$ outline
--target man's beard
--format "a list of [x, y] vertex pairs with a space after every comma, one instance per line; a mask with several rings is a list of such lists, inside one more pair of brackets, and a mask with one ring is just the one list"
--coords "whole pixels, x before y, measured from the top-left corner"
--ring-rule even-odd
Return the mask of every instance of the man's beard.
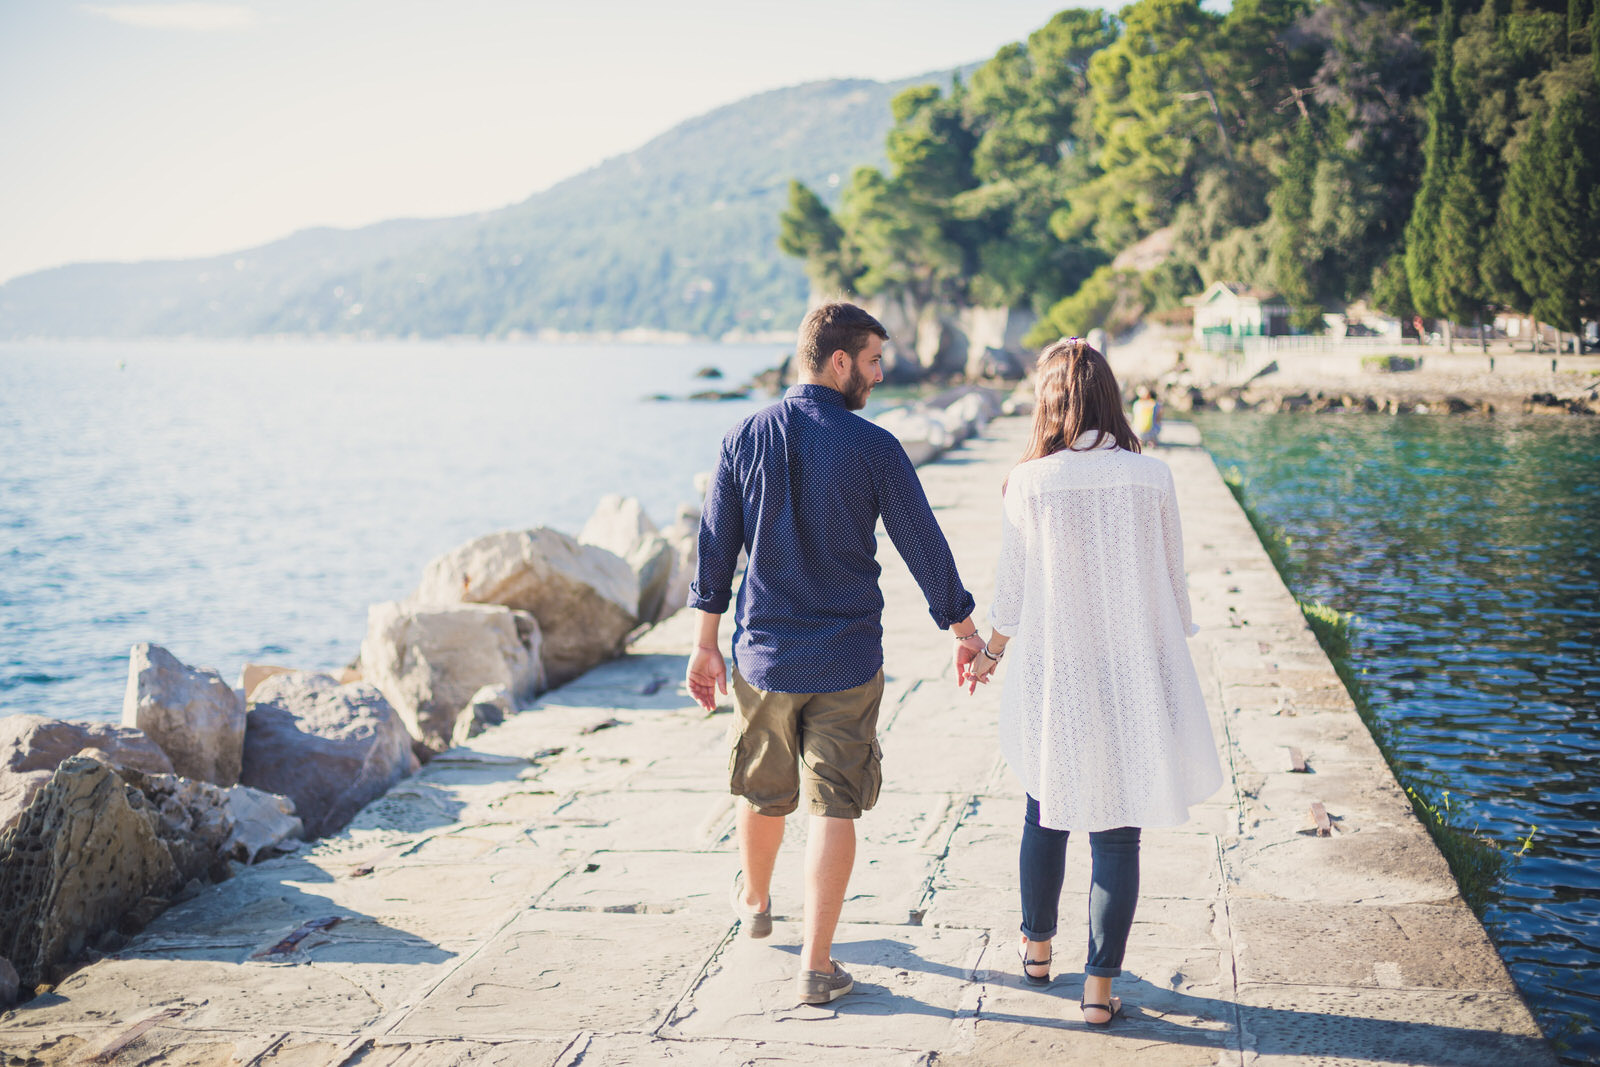
[[857, 367], [852, 367], [850, 376], [845, 384], [844, 395], [849, 410], [856, 411], [863, 409], [875, 383]]

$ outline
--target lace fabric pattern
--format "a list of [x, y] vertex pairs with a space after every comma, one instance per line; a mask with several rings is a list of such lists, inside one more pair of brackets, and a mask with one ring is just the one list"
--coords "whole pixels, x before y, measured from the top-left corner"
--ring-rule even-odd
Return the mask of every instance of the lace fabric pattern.
[[1196, 631], [1191, 614], [1172, 471], [1158, 459], [1118, 449], [1108, 436], [1092, 449], [1092, 432], [1074, 443], [1085, 451], [1068, 450], [1015, 467], [1005, 492], [996, 591], [989, 615], [992, 628], [1011, 638], [1001, 700], [1000, 727], [1002, 754], [1029, 794], [1039, 799], [1041, 823], [1049, 828], [1094, 831], [1126, 826], [1175, 826], [1188, 821], [1188, 806], [1203, 800], [1220, 787], [1222, 776], [1205, 704], [1186, 639]]

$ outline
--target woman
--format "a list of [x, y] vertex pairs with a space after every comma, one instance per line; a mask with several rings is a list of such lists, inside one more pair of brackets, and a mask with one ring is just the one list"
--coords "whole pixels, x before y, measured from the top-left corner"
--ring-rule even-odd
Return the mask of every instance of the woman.
[[967, 672], [969, 692], [989, 677], [1013, 640], [1000, 715], [1002, 752], [1028, 793], [1020, 856], [1023, 974], [1031, 984], [1047, 985], [1069, 830], [1088, 831], [1092, 860], [1088, 951], [1081, 1011], [1090, 1026], [1107, 1027], [1123, 1007], [1110, 988], [1120, 969], [1138, 895], [1140, 828], [1186, 823], [1188, 807], [1215, 792], [1222, 778], [1199, 683], [1185, 643], [1192, 626], [1173, 477], [1164, 462], [1145, 456], [1123, 413], [1119, 391], [1105, 358], [1080, 338], [1069, 338], [1046, 348], [1037, 367], [1036, 408], [1029, 446], [1004, 487], [1002, 534], [990, 638]]

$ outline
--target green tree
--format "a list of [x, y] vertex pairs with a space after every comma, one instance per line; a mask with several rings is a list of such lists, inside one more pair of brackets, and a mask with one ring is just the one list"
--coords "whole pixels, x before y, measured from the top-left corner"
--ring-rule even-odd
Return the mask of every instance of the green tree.
[[973, 153], [973, 173], [979, 185], [959, 196], [951, 208], [972, 226], [967, 232], [976, 245], [977, 268], [969, 282], [973, 300], [990, 305], [1034, 305], [1038, 311], [1076, 288], [1106, 258], [1102, 252], [1077, 240], [1059, 240], [1051, 230], [1051, 218], [1069, 208], [1071, 190], [1090, 176], [1093, 164], [1083, 143], [1088, 133], [1088, 64], [1094, 53], [1116, 38], [1116, 29], [1104, 12], [1072, 8], [1059, 13], [1021, 44], [1008, 45], [974, 72], [964, 101], [966, 126], [978, 138]]
[[933, 86], [914, 87], [898, 94], [890, 103], [894, 121], [886, 140], [890, 174], [867, 168], [856, 171], [842, 201], [844, 227], [861, 263], [860, 290], [868, 294], [890, 290], [908, 293], [916, 303], [964, 301], [977, 260], [974, 227], [951, 207], [956, 197], [973, 187], [972, 154], [977, 140], [962, 124], [964, 88], [957, 80], [948, 96]]
[[1370, 294], [1373, 306], [1398, 318], [1409, 319], [1417, 312], [1409, 290], [1408, 279], [1403, 253], [1397, 252], [1374, 270], [1370, 285]]
[[1270, 258], [1273, 283], [1295, 311], [1296, 325], [1304, 327], [1320, 320], [1321, 309], [1317, 304], [1317, 265], [1311, 247], [1311, 222], [1317, 172], [1317, 138], [1310, 120], [1301, 123], [1290, 144], [1288, 155], [1271, 196], [1273, 223]]
[[1405, 234], [1407, 272], [1410, 292], [1418, 310], [1427, 317], [1443, 317], [1450, 314], [1448, 297], [1435, 270], [1438, 259], [1441, 223], [1447, 188], [1459, 151], [1462, 121], [1455, 86], [1453, 63], [1454, 45], [1459, 29], [1454, 0], [1444, 0], [1435, 34], [1431, 87], [1427, 99], [1428, 132], [1424, 148], [1425, 167]]
[[810, 188], [797, 180], [790, 180], [788, 206], [780, 217], [779, 246], [782, 251], [803, 260], [808, 275], [816, 287], [827, 292], [849, 292], [861, 272], [846, 251], [844, 232], [827, 206]]
[[1512, 244], [1512, 267], [1522, 287], [1532, 296], [1531, 313], [1540, 320], [1572, 333], [1580, 332], [1584, 320], [1600, 317], [1600, 146], [1593, 132], [1600, 127], [1600, 95], [1592, 91], [1566, 93], [1544, 114], [1535, 114], [1510, 170], [1502, 210], [1502, 232]]
[[1171, 221], [1177, 204], [1192, 193], [1200, 173], [1216, 161], [1229, 159], [1232, 150], [1206, 63], [1206, 54], [1220, 19], [1200, 6], [1199, 0], [1139, 0], [1121, 12], [1125, 30], [1117, 40], [1094, 54], [1088, 72], [1099, 177], [1079, 189], [1071, 212], [1057, 221], [1059, 236], [1092, 235], [1104, 249], [1116, 250]]
[[1488, 198], [1488, 190], [1500, 183], [1491, 173], [1491, 162], [1482, 145], [1474, 137], [1462, 137], [1440, 204], [1432, 277], [1435, 288], [1435, 298], [1449, 320], [1463, 322], [1480, 320], [1490, 296], [1482, 279], [1482, 262], [1493, 230], [1494, 200]]

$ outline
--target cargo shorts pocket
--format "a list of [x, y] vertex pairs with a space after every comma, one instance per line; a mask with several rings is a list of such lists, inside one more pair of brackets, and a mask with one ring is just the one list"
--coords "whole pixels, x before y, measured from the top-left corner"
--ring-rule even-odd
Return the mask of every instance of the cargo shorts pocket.
[[729, 790], [731, 794], [743, 796], [746, 792], [748, 776], [748, 761], [743, 758], [746, 745], [747, 734], [741, 731], [733, 740], [730, 746], [729, 769]]
[[875, 805], [881, 791], [882, 779], [882, 751], [879, 743], [875, 738], [871, 743], [871, 753], [868, 764], [865, 768], [861, 788], [861, 807], [863, 811], [871, 809]]

